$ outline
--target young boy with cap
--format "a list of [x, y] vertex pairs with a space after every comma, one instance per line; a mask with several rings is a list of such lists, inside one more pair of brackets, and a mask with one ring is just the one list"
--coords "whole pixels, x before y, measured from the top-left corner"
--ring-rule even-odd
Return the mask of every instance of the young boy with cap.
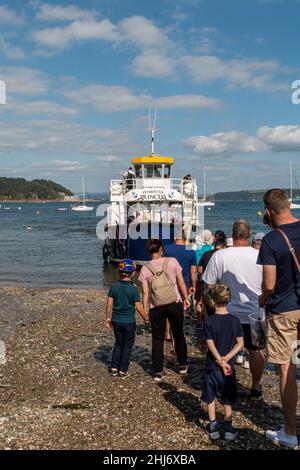
[[120, 279], [112, 285], [108, 293], [106, 309], [106, 319], [105, 323], [107, 328], [113, 328], [115, 336], [116, 342], [114, 346], [110, 371], [110, 375], [114, 377], [118, 376], [123, 379], [130, 377], [129, 366], [130, 356], [135, 339], [136, 327], [136, 319], [135, 321], [136, 310], [144, 318], [144, 323], [148, 323], [149, 319], [148, 315], [145, 311], [140, 300], [139, 292], [136, 286], [133, 282], [133, 278], [136, 270], [136, 263], [130, 259], [124, 259], [119, 265]]
[[220, 439], [219, 425], [216, 420], [216, 397], [219, 392], [224, 406], [225, 420], [225, 440], [234, 440], [238, 432], [232, 425], [232, 405], [235, 405], [237, 392], [236, 377], [234, 367], [234, 361], [236, 354], [244, 347], [243, 334], [243, 329], [239, 319], [228, 313], [227, 305], [230, 301], [230, 291], [228, 286], [224, 284], [217, 284], [210, 289], [210, 296], [214, 304], [216, 313], [206, 318], [203, 331], [207, 342], [208, 350], [206, 361], [206, 367], [203, 388], [202, 400], [207, 404], [209, 421], [206, 430], [212, 440]]

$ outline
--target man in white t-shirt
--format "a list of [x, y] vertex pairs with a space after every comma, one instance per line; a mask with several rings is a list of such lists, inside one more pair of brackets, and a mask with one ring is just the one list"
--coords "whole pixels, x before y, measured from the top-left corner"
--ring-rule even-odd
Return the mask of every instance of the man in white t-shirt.
[[262, 276], [262, 271], [261, 266], [257, 265], [258, 251], [251, 247], [248, 242], [251, 236], [250, 224], [244, 220], [237, 220], [233, 226], [233, 246], [217, 252], [212, 256], [210, 260], [203, 276], [203, 281], [209, 286], [219, 283], [226, 284], [229, 286], [231, 294], [231, 301], [228, 307], [229, 312], [239, 318], [243, 326], [245, 347], [249, 351], [250, 363], [250, 369], [252, 376], [252, 386], [250, 396], [251, 399], [262, 399], [261, 380], [264, 368], [264, 357], [261, 350], [252, 344], [250, 325], [249, 314], [257, 312], [259, 308], [258, 299], [261, 294]]

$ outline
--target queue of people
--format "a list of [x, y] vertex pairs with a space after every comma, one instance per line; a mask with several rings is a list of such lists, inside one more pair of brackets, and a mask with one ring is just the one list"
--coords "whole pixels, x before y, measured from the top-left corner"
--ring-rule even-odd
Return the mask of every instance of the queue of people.
[[[161, 240], [148, 240], [147, 249], [151, 261], [142, 267], [139, 277], [142, 287], [142, 303], [137, 288], [132, 281], [137, 266], [129, 259], [119, 264], [120, 280], [112, 286], [108, 294], [106, 325], [114, 329], [116, 343], [114, 347], [110, 373], [123, 379], [130, 377], [129, 360], [135, 337], [135, 309], [141, 315], [145, 323], [150, 322], [152, 327], [152, 360], [154, 381], [159, 382], [165, 379], [164, 362], [164, 343], [169, 323], [178, 363], [178, 373], [183, 376], [188, 374], [188, 357], [186, 341], [184, 335], [184, 312], [190, 308], [190, 296], [196, 296], [197, 328], [201, 329], [208, 348], [201, 400], [206, 403], [209, 421], [206, 430], [212, 440], [220, 439], [220, 426], [216, 419], [216, 400], [220, 397], [224, 407], [226, 440], [234, 440], [239, 433], [232, 423], [232, 409], [237, 399], [237, 383], [235, 371], [235, 363], [247, 365], [247, 359], [243, 361], [241, 354], [245, 347], [252, 381], [249, 397], [252, 401], [263, 399], [262, 380], [266, 357], [268, 361], [279, 366], [280, 393], [284, 416], [284, 424], [280, 430], [268, 430], [265, 437], [292, 450], [298, 446], [296, 430], [297, 385], [296, 380], [296, 358], [300, 335], [300, 221], [291, 214], [289, 198], [283, 190], [274, 189], [267, 192], [264, 197], [265, 211], [264, 221], [272, 230], [268, 233], [259, 232], [251, 238], [251, 227], [246, 220], [240, 219], [233, 224], [231, 241], [220, 229], [213, 235], [206, 230], [197, 246], [195, 251], [188, 249], [184, 235], [171, 246], [164, 247]], [[264, 307], [267, 317], [266, 342], [265, 350], [253, 343], [250, 324], [250, 315]], [[197, 251], [203, 248], [201, 256], [197, 258]]]

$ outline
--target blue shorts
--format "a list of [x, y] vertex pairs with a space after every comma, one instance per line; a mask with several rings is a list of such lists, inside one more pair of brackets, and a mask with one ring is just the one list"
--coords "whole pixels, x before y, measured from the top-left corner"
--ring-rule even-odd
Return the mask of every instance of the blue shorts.
[[225, 405], [232, 405], [236, 403], [237, 399], [237, 387], [235, 370], [233, 370], [233, 374], [229, 376], [225, 376], [222, 369], [216, 370], [206, 371], [205, 374], [203, 386], [202, 400], [207, 404], [212, 403], [216, 398], [219, 392], [220, 393], [222, 402]]

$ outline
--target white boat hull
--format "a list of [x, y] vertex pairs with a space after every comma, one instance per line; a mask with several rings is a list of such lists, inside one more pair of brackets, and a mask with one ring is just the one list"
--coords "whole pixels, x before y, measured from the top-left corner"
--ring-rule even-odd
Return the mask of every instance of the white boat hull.
[[213, 207], [215, 206], [215, 202], [207, 201], [203, 202], [199, 202], [198, 205], [202, 207]]
[[291, 204], [291, 209], [300, 209], [300, 204], [292, 203]]
[[76, 206], [71, 208], [72, 211], [83, 212], [89, 212], [94, 210], [94, 207], [87, 206], [81, 205], [83, 206]]

